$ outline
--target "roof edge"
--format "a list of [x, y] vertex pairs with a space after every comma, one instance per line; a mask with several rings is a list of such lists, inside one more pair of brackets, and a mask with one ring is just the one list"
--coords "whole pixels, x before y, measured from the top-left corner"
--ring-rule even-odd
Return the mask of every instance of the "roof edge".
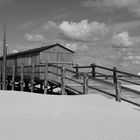
[[[49, 49], [58, 45], [59, 46], [60, 46], [65, 49], [73, 53], [75, 53], [75, 52], [69, 49], [58, 43], [55, 44], [46, 46], [44, 46], [32, 49], [27, 50], [20, 52], [8, 54], [7, 57], [12, 57], [21, 55], [31, 53], [40, 52], [46, 49]], [[0, 59], [4, 58], [2, 57], [4, 56], [0, 56]]]

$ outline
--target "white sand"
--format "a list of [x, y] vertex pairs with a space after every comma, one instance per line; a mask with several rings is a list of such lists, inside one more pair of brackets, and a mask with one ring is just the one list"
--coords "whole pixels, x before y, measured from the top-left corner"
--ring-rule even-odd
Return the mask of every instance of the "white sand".
[[36, 94], [32, 93], [4, 91], [0, 91], [0, 140], [140, 140], [140, 108], [123, 102], [122, 103], [118, 103], [113, 100], [105, 98], [100, 95], [92, 95], [70, 96], [56, 96]]

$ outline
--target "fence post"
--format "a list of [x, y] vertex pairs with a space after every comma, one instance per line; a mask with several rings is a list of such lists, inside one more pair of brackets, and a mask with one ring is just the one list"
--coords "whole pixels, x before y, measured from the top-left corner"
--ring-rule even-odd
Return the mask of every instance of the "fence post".
[[116, 92], [116, 100], [117, 102], [121, 102], [121, 84], [122, 83], [118, 82], [115, 84]]
[[75, 69], [76, 67], [76, 76], [77, 80], [79, 77], [79, 73], [78, 66], [80, 65], [76, 64]]
[[22, 63], [21, 66], [21, 82], [20, 83], [21, 87], [21, 91], [25, 90], [24, 89], [23, 87], [24, 81], [24, 67]]
[[12, 90], [14, 90], [15, 84], [15, 65], [13, 65], [12, 70]]
[[88, 73], [84, 73], [83, 76], [83, 94], [88, 94]]
[[117, 69], [116, 67], [113, 67], [113, 81], [115, 85], [116, 97], [116, 101], [121, 102], [121, 83], [119, 82], [118, 81], [117, 77], [118, 79], [117, 71], [116, 73]]
[[35, 74], [34, 76], [35, 68], [34, 63], [32, 63], [32, 69], [31, 82], [31, 92], [34, 92], [34, 80]]
[[92, 77], [95, 78], [96, 76], [95, 67], [96, 67], [95, 63], [93, 63], [89, 65], [92, 67]]
[[117, 82], [117, 71], [116, 73], [117, 69], [116, 67], [113, 67], [113, 81], [115, 85]]
[[2, 66], [0, 70], [1, 70], [1, 77], [0, 82], [1, 82], [0, 86], [1, 88], [0, 89], [2, 90], [2, 85], [3, 87], [2, 82]]
[[46, 61], [45, 69], [44, 76], [44, 94], [47, 94], [48, 84], [48, 61]]
[[65, 69], [64, 64], [61, 68], [61, 93], [62, 95], [66, 95], [65, 88]]

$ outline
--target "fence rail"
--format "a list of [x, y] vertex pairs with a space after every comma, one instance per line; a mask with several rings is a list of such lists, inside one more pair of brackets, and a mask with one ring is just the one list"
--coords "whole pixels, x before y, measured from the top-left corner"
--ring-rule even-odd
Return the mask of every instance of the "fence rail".
[[[32, 66], [26, 66], [20, 65], [22, 66], [18, 67], [13, 66], [12, 68], [7, 68], [9, 69], [7, 70], [11, 72], [10, 76], [12, 77], [11, 80], [12, 90], [14, 90], [16, 79], [17, 74], [18, 74], [20, 78], [20, 83], [21, 91], [25, 90], [23, 86], [25, 81], [25, 76], [27, 75], [31, 76], [29, 77], [31, 85], [31, 91], [34, 92], [35, 85], [36, 75], [40, 74], [43, 75], [44, 87], [44, 93], [47, 94], [48, 84], [48, 82], [52, 81], [53, 82], [59, 83], [61, 88], [61, 94], [65, 95], [66, 93], [65, 89], [66, 90], [71, 89], [71, 91], [76, 92], [78, 91], [77, 89], [66, 85], [66, 80], [68, 80], [77, 84], [78, 84], [83, 87], [83, 92], [79, 91], [79, 93], [87, 94], [89, 88], [109, 95], [115, 97], [116, 101], [121, 102], [121, 99], [138, 105], [139, 107], [140, 105], [140, 101], [139, 104], [129, 101], [129, 100], [122, 97], [122, 91], [120, 90], [126, 90], [135, 94], [140, 95], [140, 92], [129, 88], [124, 86], [123, 83], [131, 84], [139, 86], [140, 84], [135, 81], [132, 81], [133, 77], [140, 81], [140, 76], [118, 70], [115, 67], [111, 69], [106, 67], [95, 65], [97, 64], [91, 64], [88, 66], [83, 66], [75, 65], [72, 63], [50, 63], [46, 62], [45, 64], [36, 65], [32, 64]], [[114, 88], [115, 93], [114, 95], [108, 91], [103, 90], [105, 89], [100, 89], [97, 87], [89, 85], [89, 80], [95, 81], [103, 85], [112, 86], [113, 90]], [[49, 77], [50, 74], [60, 78], [60, 80], [57, 80]], [[64, 66], [66, 64], [73, 66], [73, 69], [69, 69]], [[99, 69], [103, 71], [107, 71], [109, 74], [104, 73], [99, 71]], [[51, 70], [50, 68], [54, 68], [57, 70], [55, 71]], [[41, 71], [40, 68], [44, 68]], [[80, 70], [84, 70], [84, 72], [82, 71]], [[1, 81], [1, 85], [3, 84]]]

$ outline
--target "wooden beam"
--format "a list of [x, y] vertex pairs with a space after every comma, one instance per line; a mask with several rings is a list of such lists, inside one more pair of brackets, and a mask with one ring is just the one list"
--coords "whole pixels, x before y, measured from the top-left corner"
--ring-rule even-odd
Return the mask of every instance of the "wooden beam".
[[94, 79], [96, 75], [95, 68], [96, 65], [94, 63], [89, 65], [92, 67], [92, 76]]
[[47, 94], [48, 84], [48, 61], [46, 61], [45, 67], [44, 80], [44, 94]]
[[113, 67], [113, 81], [115, 85], [117, 83], [117, 79], [118, 75], [117, 77], [117, 71], [116, 73], [117, 69], [116, 67]]
[[88, 74], [87, 73], [83, 73], [83, 94], [88, 94]]
[[2, 80], [2, 74], [3, 68], [1, 66], [0, 71], [1, 69], [1, 73], [0, 86], [1, 91], [3, 89]]
[[62, 95], [66, 95], [65, 86], [65, 69], [64, 64], [61, 69], [61, 93]]
[[35, 74], [34, 76], [35, 71], [35, 67], [33, 62], [32, 66], [32, 70], [31, 81], [31, 92], [34, 92], [34, 80]]
[[3, 38], [3, 68], [2, 66], [3, 69], [2, 74], [2, 78], [3, 90], [6, 90], [6, 80], [7, 74], [6, 76], [7, 68], [7, 59], [6, 61], [7, 54], [7, 50], [6, 37], [6, 26], [4, 22]]
[[75, 67], [76, 71], [76, 77], [78, 80], [79, 76], [79, 68], [78, 70], [79, 65], [77, 63]]
[[20, 83], [21, 87], [21, 91], [25, 90], [24, 89], [23, 87], [24, 81], [24, 67], [22, 63], [21, 66], [21, 82]]
[[12, 70], [12, 90], [14, 90], [15, 84], [15, 65], [13, 65]]
[[121, 83], [119, 82], [117, 82], [115, 86], [116, 92], [116, 100], [117, 102], [121, 102]]
[[118, 82], [118, 78], [117, 69], [115, 66], [113, 69], [113, 81], [115, 85], [116, 97], [116, 101], [121, 102], [121, 84], [122, 83]]

